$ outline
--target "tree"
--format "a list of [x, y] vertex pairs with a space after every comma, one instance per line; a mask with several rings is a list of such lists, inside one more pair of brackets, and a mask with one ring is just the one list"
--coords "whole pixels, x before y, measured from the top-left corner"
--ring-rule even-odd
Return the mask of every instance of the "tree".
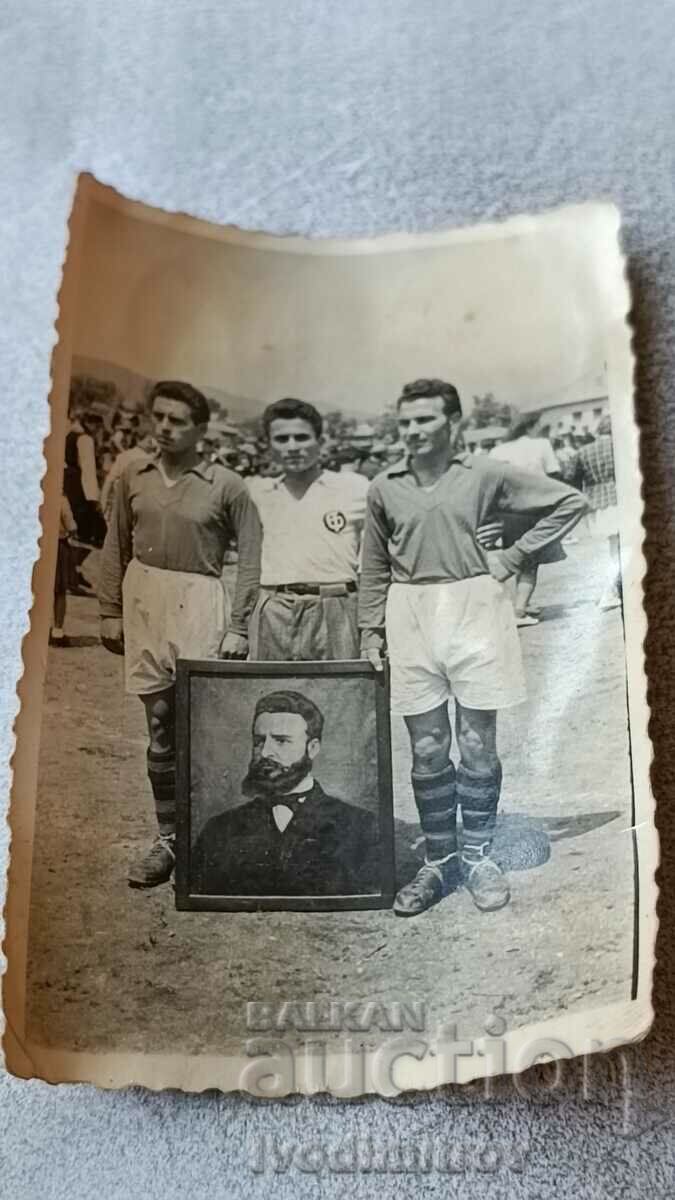
[[511, 424], [518, 414], [517, 406], [499, 402], [491, 391], [481, 396], [477, 395], [472, 396], [474, 408], [468, 417], [473, 428], [482, 428], [493, 424], [507, 426]]
[[348, 441], [356, 423], [354, 419], [345, 416], [341, 410], [333, 410], [323, 414], [323, 429], [324, 435], [328, 440], [339, 444]]
[[263, 426], [261, 417], [256, 417], [235, 422], [237, 427], [244, 438], [244, 440], [255, 443], [262, 442], [265, 440]]
[[229, 413], [229, 409], [218, 399], [212, 395], [205, 393], [205, 395], [211, 416], [224, 421], [228, 419]]
[[123, 404], [123, 398], [115, 383], [98, 379], [89, 375], [79, 374], [72, 377], [70, 388], [69, 404], [71, 412], [93, 409], [100, 412], [111, 411]]
[[377, 440], [382, 440], [388, 438], [393, 442], [398, 442], [398, 427], [397, 418], [395, 412], [389, 411], [374, 419], [373, 423]]

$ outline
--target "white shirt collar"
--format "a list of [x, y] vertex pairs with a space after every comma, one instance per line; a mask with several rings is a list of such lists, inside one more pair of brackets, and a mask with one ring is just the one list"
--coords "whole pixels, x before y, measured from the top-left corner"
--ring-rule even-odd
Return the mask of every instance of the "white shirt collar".
[[[259, 486], [271, 491], [280, 487], [286, 480], [285, 473], [279, 476], [265, 478], [261, 476]], [[319, 483], [325, 486], [329, 483], [326, 469], [323, 467], [321, 472], [308, 488], [307, 491], [315, 484]]]
[[301, 792], [309, 792], [313, 787], [315, 782], [311, 770], [290, 792], [285, 794], [292, 795]]

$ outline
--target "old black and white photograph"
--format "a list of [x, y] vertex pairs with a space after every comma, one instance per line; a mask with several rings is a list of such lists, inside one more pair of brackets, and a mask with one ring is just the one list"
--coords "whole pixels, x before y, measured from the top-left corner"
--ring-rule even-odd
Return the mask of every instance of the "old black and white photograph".
[[642, 653], [642, 524], [626, 286], [616, 210], [600, 203], [468, 230], [348, 242], [310, 241], [244, 233], [149, 209], [85, 180], [75, 205], [55, 358], [42, 542], [19, 726], [11, 887], [17, 897], [9, 944], [13, 1028], [35, 1074], [54, 1079], [152, 1080], [152, 1086], [240, 1086], [226, 1066], [243, 1053], [248, 1003], [422, 1002], [429, 1029], [452, 1026], [459, 1038], [480, 1039], [496, 1018], [509, 1046], [536, 1034], [581, 1054], [589, 1041], [636, 1038], [649, 1026], [656, 866]]

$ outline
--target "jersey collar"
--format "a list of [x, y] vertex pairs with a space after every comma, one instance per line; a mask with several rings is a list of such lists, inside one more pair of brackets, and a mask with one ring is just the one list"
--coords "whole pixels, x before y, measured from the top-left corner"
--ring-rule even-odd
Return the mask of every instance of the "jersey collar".
[[[263, 482], [270, 491], [277, 489], [283, 484], [286, 479], [286, 472], [278, 476], [268, 477]], [[320, 484], [324, 486], [328, 483], [326, 476], [326, 471], [323, 467], [321, 472], [309, 487], [314, 486], [314, 484]]]
[[[413, 473], [410, 464], [410, 456], [407, 455], [397, 462], [385, 468], [384, 473], [387, 477], [391, 478]], [[453, 455], [450, 460], [450, 466], [454, 463], [460, 464], [468, 469], [472, 468], [472, 455], [466, 451], [461, 451]]]
[[[183, 474], [196, 474], [207, 481], [212, 483], [214, 476], [214, 464], [200, 460]], [[153, 468], [159, 469], [160, 453], [156, 450], [139, 468], [139, 472], [147, 471]]]

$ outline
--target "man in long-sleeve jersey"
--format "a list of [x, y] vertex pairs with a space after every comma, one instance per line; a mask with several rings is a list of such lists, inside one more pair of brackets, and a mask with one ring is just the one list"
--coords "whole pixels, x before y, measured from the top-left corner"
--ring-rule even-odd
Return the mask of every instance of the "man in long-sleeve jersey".
[[[260, 572], [261, 530], [257, 512], [244, 484], [233, 471], [202, 460], [197, 448], [206, 431], [210, 412], [205, 397], [188, 383], [165, 381], [154, 386], [151, 399], [157, 455], [130, 463], [122, 473], [117, 488], [112, 519], [103, 549], [99, 592], [102, 644], [114, 653], [124, 653], [126, 690], [143, 700], [149, 733], [148, 774], [154, 797], [159, 835], [147, 853], [130, 868], [129, 884], [149, 888], [170, 880], [175, 861], [175, 671], [177, 658], [246, 658], [248, 651], [248, 622], [257, 598]], [[229, 623], [226, 617], [226, 598], [221, 579], [224, 555], [233, 535], [239, 551], [236, 588]]]
[[[398, 401], [399, 431], [407, 456], [377, 476], [369, 491], [364, 538], [359, 608], [362, 656], [381, 669], [385, 640], [390, 658], [392, 711], [405, 717], [412, 749], [412, 785], [425, 839], [425, 865], [397, 895], [393, 909], [400, 916], [415, 916], [437, 903], [463, 882], [480, 910], [500, 909], [511, 898], [505, 876], [490, 854], [503, 775], [496, 745], [497, 711], [523, 702], [525, 685], [514, 610], [503, 584], [535, 555], [570, 531], [588, 507], [579, 492], [560, 482], [489, 458], [455, 453], [455, 439], [462, 412], [455, 386], [435, 378], [406, 385]], [[506, 551], [485, 551], [476, 538], [477, 528], [499, 513], [541, 513], [539, 521]], [[456, 769], [450, 758], [452, 735], [447, 703], [452, 693], [456, 702], [456, 731], [461, 764]], [[463, 834], [460, 865], [456, 825], [457, 805], [462, 809]]]

